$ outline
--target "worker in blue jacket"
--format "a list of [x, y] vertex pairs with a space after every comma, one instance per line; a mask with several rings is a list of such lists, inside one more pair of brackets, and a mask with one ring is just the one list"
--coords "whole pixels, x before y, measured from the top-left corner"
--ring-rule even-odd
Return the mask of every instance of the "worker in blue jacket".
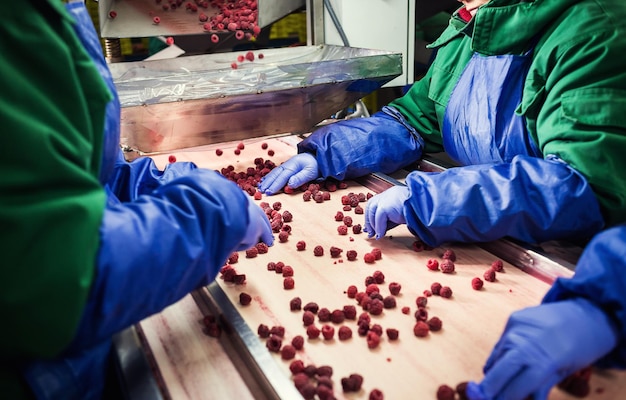
[[458, 165], [440, 173], [413, 171], [407, 175], [404, 185], [395, 186], [368, 200], [364, 228], [370, 237], [382, 238], [391, 227], [405, 223], [410, 231], [431, 247], [448, 242], [486, 242], [508, 236], [531, 244], [552, 240], [573, 240], [584, 242], [604, 227], [626, 222], [626, 119], [624, 115], [626, 100], [626, 72], [622, 59], [626, 49], [626, 9], [622, 0], [462, 0], [463, 5], [451, 17], [448, 27], [430, 47], [436, 50], [436, 57], [424, 77], [415, 82], [408, 92], [369, 117], [344, 120], [318, 128], [298, 145], [298, 154], [265, 176], [259, 188], [266, 194], [278, 193], [286, 185], [295, 188], [314, 179], [354, 179], [373, 172], [391, 173], [412, 166], [426, 153], [444, 152]]
[[551, 389], [564, 379], [591, 365], [603, 368], [626, 369], [626, 273], [626, 225], [620, 225], [600, 233], [588, 244], [577, 264], [575, 274], [570, 278], [558, 278], [544, 298], [541, 305], [520, 310], [511, 315], [500, 339], [495, 346], [484, 367], [485, 376], [480, 383], [471, 382], [468, 386], [468, 397], [473, 400], [489, 400], [493, 399], [512, 400], [531, 398], [537, 400], [546, 399]]
[[0, 396], [7, 399], [100, 399], [113, 335], [174, 303], [192, 291], [210, 283], [232, 252], [247, 249], [262, 241], [272, 246], [272, 231], [267, 216], [239, 187], [214, 171], [196, 168], [193, 164], [176, 162], [160, 172], [148, 158], [126, 163], [119, 148], [120, 106], [96, 31], [82, 0], [65, 4], [58, 0], [23, 0], [6, 6], [0, 16], [0, 125], [3, 131], [0, 149], [0, 249], [2, 253], [0, 303]]

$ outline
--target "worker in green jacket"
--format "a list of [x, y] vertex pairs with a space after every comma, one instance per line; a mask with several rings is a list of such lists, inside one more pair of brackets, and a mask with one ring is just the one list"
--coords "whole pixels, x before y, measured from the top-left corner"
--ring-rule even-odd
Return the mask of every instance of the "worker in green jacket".
[[120, 106], [97, 34], [82, 0], [65, 4], [58, 0], [25, 0], [6, 4], [0, 16], [0, 126], [2, 130], [0, 192], [0, 322], [0, 397], [7, 399], [34, 398], [45, 399], [96, 399], [102, 396], [108, 356], [113, 335], [176, 302], [191, 291], [211, 282], [232, 251], [247, 249], [261, 240], [271, 246], [273, 240], [271, 226], [263, 211], [240, 188], [214, 171], [200, 169], [189, 163], [172, 163], [162, 172], [147, 157], [128, 163], [123, 158], [119, 146]]
[[562, 239], [585, 241], [603, 227], [626, 221], [626, 72], [623, 61], [626, 50], [626, 5], [620, 0], [462, 0], [463, 6], [452, 15], [448, 27], [430, 47], [437, 52], [433, 63], [424, 77], [414, 84], [407, 93], [370, 117], [341, 121], [318, 129], [298, 145], [298, 154], [268, 174], [259, 186], [265, 194], [277, 193], [286, 185], [294, 188], [317, 178], [350, 179], [374, 172], [389, 173], [416, 162], [425, 154], [444, 151], [459, 165], [440, 173], [416, 171], [407, 175], [406, 184], [393, 187], [369, 200], [365, 215], [365, 229], [371, 237], [382, 238], [390, 228], [402, 224], [427, 244], [433, 246], [448, 242], [486, 242], [507, 236], [531, 243]]

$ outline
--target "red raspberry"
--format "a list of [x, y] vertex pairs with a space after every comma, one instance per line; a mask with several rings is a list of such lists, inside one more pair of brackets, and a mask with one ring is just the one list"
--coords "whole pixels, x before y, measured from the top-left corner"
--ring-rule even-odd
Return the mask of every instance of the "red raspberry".
[[248, 294], [244, 292], [241, 292], [239, 296], [239, 301], [241, 305], [246, 306], [250, 304], [252, 300], [252, 297]]
[[419, 308], [415, 311], [414, 316], [417, 321], [426, 321], [428, 318], [428, 311], [425, 309], [427, 308]]
[[440, 290], [440, 296], [445, 298], [449, 298], [452, 296], [452, 292], [451, 288], [447, 286], [443, 286]]
[[346, 253], [346, 257], [348, 261], [352, 261], [356, 260], [357, 256], [357, 252], [354, 250], [348, 250]]
[[426, 296], [418, 296], [416, 299], [416, 304], [418, 308], [421, 308], [426, 307], [428, 301]]
[[365, 293], [369, 296], [370, 295], [373, 293], [379, 293], [380, 291], [379, 286], [374, 283], [367, 285]]
[[373, 248], [371, 253], [374, 255], [376, 260], [381, 260], [382, 258], [382, 253], [381, 249], [377, 248]]
[[290, 360], [294, 358], [296, 353], [296, 350], [294, 346], [289, 344], [287, 344], [281, 348], [281, 358], [284, 360]]
[[371, 331], [368, 331], [366, 336], [366, 340], [368, 347], [368, 348], [373, 349], [379, 346], [380, 342], [380, 336], [376, 333], [370, 330]]
[[502, 260], [496, 260], [491, 264], [491, 268], [495, 271], [498, 272], [502, 272], [503, 270], [503, 264]]
[[329, 322], [331, 319], [331, 313], [329, 309], [325, 307], [322, 308], [321, 307], [317, 314], [319, 322]]
[[389, 285], [389, 290], [391, 294], [395, 296], [399, 295], [399, 294], [401, 290], [401, 284], [400, 284], [396, 282], [391, 282]]
[[358, 288], [354, 285], [350, 285], [346, 291], [348, 298], [355, 298], [358, 291]]
[[408, 315], [410, 312], [410, 307], [406, 306], [403, 306], [401, 310], [403, 314]]
[[443, 259], [448, 259], [453, 262], [456, 261], [456, 255], [453, 249], [448, 249], [446, 250], [445, 250], [442, 256]]
[[290, 363], [289, 368], [292, 374], [295, 375], [303, 372], [305, 367], [303, 361], [301, 360], [295, 360]]
[[429, 259], [426, 265], [429, 270], [431, 270], [435, 271], [439, 269], [439, 262], [435, 259]]
[[295, 280], [291, 277], [286, 277], [283, 282], [283, 286], [285, 290], [290, 290], [294, 288], [295, 286]]
[[385, 277], [382, 271], [377, 270], [377, 271], [374, 272], [372, 276], [373, 276], [375, 283], [380, 284], [384, 283]]
[[483, 285], [483, 281], [478, 277], [474, 277], [471, 282], [472, 287], [474, 290], [478, 290], [482, 289]]
[[339, 235], [347, 235], [348, 231], [348, 227], [345, 225], [340, 225], [337, 229]]
[[413, 331], [414, 331], [414, 335], [418, 337], [425, 337], [428, 335], [429, 331], [429, 326], [426, 322], [422, 321], [418, 321], [415, 325]]
[[306, 248], [306, 242], [301, 240], [297, 242], [296, 247], [298, 251], [304, 251]]
[[451, 274], [455, 272], [455, 266], [453, 262], [449, 259], [445, 259], [441, 262], [440, 267], [442, 272], [447, 274]]
[[326, 324], [327, 325], [323, 325], [321, 329], [321, 332], [325, 340], [332, 340], [335, 332], [334, 327]]
[[352, 331], [349, 327], [344, 325], [345, 326], [341, 326], [338, 331], [338, 339], [342, 341], [350, 339], [352, 336]]
[[319, 328], [318, 328], [314, 325], [309, 325], [306, 330], [307, 335], [309, 339], [317, 339], [319, 336], [321, 332]]
[[455, 390], [449, 386], [444, 384], [444, 385], [439, 386], [439, 387], [436, 394], [437, 400], [454, 400], [455, 398]]
[[494, 269], [490, 268], [484, 272], [483, 276], [485, 280], [486, 281], [490, 282], [494, 282], [496, 279], [496, 272]]
[[435, 282], [432, 284], [431, 285], [431, 291], [433, 295], [439, 295], [442, 287], [441, 283]]
[[435, 332], [441, 330], [442, 326], [442, 322], [438, 317], [434, 316], [426, 321], [431, 331]]
[[353, 305], [347, 305], [343, 306], [343, 312], [345, 319], [352, 320], [356, 319], [356, 313], [357, 315], [356, 307]]
[[171, 163], [175, 163], [177, 161], [176, 156], [172, 155], [171, 154], [168, 158], [168, 162]]
[[299, 335], [298, 335], [293, 338], [291, 343], [293, 347], [297, 350], [301, 350], [302, 349], [304, 344], [304, 340], [303, 336]]
[[375, 255], [371, 253], [366, 253], [364, 256], [364, 260], [365, 262], [370, 264], [375, 262]]
[[314, 249], [314, 255], [320, 257], [318, 256], [323, 256], [324, 252], [323, 247], [318, 245]]
[[399, 335], [399, 331], [397, 329], [391, 328], [387, 328], [386, 331], [387, 337], [388, 337], [390, 341], [394, 341], [398, 339]]
[[262, 338], [266, 338], [269, 337], [270, 332], [270, 328], [266, 325], [264, 324], [260, 324], [257, 330], [258, 335]]
[[335, 221], [343, 221], [344, 217], [344, 214], [340, 211], [338, 211], [335, 216]]
[[396, 306], [396, 301], [395, 297], [391, 296], [388, 296], [383, 299], [383, 304], [385, 309], [389, 309], [397, 307]]
[[293, 311], [298, 311], [302, 309], [302, 301], [300, 297], [295, 297], [291, 300], [290, 301], [290, 310]]

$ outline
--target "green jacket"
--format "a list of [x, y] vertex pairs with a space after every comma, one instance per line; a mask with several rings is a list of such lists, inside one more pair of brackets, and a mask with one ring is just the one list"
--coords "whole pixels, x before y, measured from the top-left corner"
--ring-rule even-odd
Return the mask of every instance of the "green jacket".
[[99, 244], [99, 229], [105, 205], [105, 193], [98, 179], [101, 159], [105, 106], [113, 97], [72, 29], [73, 20], [59, 0], [26, 0], [6, 4], [0, 16], [0, 125], [3, 132], [0, 148], [0, 165], [3, 172], [0, 179], [0, 252], [2, 256], [0, 302], [0, 390], [4, 398], [17, 398], [16, 385], [19, 381], [15, 373], [18, 357], [48, 358], [58, 354], [73, 338], [93, 279], [95, 262]]
[[626, 70], [623, 59], [626, 49], [626, 4], [621, 0], [492, 0], [479, 9], [474, 19], [467, 24], [455, 12], [448, 27], [430, 47], [437, 50], [435, 61], [425, 77], [415, 84], [406, 95], [392, 103], [426, 140], [426, 153], [443, 151], [441, 128], [447, 103], [454, 87], [474, 51], [485, 55], [523, 54], [534, 40], [539, 39], [534, 51], [532, 64], [525, 83], [522, 101], [516, 112], [525, 117], [528, 131], [544, 155], [556, 155], [583, 174], [589, 182], [597, 196], [608, 224], [626, 221]]

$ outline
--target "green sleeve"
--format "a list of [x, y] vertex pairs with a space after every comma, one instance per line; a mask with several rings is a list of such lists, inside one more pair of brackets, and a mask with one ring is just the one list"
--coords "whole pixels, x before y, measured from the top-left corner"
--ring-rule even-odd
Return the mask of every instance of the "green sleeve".
[[5, 361], [15, 357], [43, 357], [55, 355], [71, 341], [80, 318], [94, 275], [99, 239], [99, 228], [105, 204], [105, 194], [97, 178], [101, 159], [105, 106], [112, 96], [73, 30], [71, 17], [67, 14], [58, 0], [43, 1], [25, 0], [11, 3], [0, 14], [0, 126], [2, 130], [0, 157], [0, 250], [2, 257], [0, 281], [3, 286], [0, 292], [0, 358]]
[[574, 15], [559, 25], [540, 48], [535, 64], [544, 66], [544, 70], [538, 69], [527, 83], [535, 87], [535, 97], [525, 99], [525, 111], [530, 130], [536, 132], [538, 142], [544, 155], [555, 154], [585, 176], [594, 190], [601, 206], [607, 223], [611, 225], [626, 221], [626, 72], [623, 63], [626, 46], [625, 11], [613, 19], [604, 15], [592, 15], [604, 11], [583, 9], [580, 15]]

